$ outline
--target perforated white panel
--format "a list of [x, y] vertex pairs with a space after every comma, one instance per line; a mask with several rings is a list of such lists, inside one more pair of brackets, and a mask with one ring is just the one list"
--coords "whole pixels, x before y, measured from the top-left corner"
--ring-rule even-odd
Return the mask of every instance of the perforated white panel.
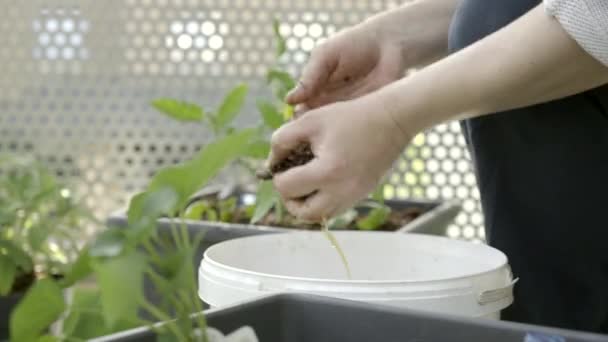
[[[282, 21], [281, 30], [287, 37], [288, 52], [282, 61], [295, 76], [315, 44], [341, 28], [359, 22], [371, 13], [397, 6], [401, 1], [375, 0], [111, 0], [2, 0], [3, 17], [0, 21], [0, 64], [3, 72], [0, 78], [0, 151], [35, 152], [48, 162], [60, 176], [73, 182], [79, 192], [101, 217], [124, 205], [129, 196], [143, 187], [155, 169], [187, 158], [206, 141], [208, 134], [199, 126], [176, 123], [162, 117], [149, 106], [150, 101], [159, 97], [173, 97], [198, 103], [206, 107], [215, 107], [227, 89], [242, 81], [250, 82], [252, 91], [248, 113], [239, 119], [243, 125], [257, 119], [252, 106], [254, 97], [267, 94], [262, 82], [268, 65], [275, 62], [271, 21], [275, 17]], [[401, 197], [458, 198], [463, 199], [465, 211], [449, 231], [451, 236], [469, 238], [483, 237], [477, 190], [457, 124], [448, 124], [420, 136], [406, 152], [386, 190], [387, 195]]]

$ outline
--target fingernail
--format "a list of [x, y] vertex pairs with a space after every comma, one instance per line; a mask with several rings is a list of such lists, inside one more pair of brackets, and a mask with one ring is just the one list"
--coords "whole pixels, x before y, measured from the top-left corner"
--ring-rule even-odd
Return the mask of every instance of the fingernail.
[[291, 90], [287, 93], [286, 98], [288, 99], [293, 96], [294, 96], [294, 94], [300, 91], [301, 87], [299, 85], [295, 85], [297, 86]]
[[297, 92], [299, 92], [306, 88], [305, 84], [301, 81], [298, 81], [296, 85], [288, 94], [288, 96], [292, 95]]

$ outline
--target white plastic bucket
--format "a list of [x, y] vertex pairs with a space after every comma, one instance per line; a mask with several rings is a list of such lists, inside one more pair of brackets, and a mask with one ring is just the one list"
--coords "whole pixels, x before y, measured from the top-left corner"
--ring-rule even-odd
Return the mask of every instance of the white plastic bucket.
[[299, 232], [248, 237], [236, 239], [214, 245], [207, 250], [199, 270], [199, 297], [212, 307], [218, 308], [280, 292], [302, 292], [326, 296], [471, 317], [499, 318], [500, 311], [511, 304], [514, 281], [505, 254], [489, 246], [434, 236], [383, 232], [342, 231], [334, 233], [346, 256], [352, 273], [352, 279], [348, 279], [344, 265], [339, 255], [322, 232]]

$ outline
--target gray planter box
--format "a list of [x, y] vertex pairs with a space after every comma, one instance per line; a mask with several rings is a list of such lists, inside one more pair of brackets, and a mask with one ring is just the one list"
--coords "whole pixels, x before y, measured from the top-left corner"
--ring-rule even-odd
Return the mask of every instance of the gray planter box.
[[[411, 232], [438, 235], [445, 235], [447, 227], [453, 220], [460, 210], [460, 205], [456, 202], [416, 201], [391, 200], [385, 203], [393, 209], [422, 208], [425, 212], [398, 231], [402, 233]], [[195, 256], [195, 263], [200, 262], [206, 249], [212, 245], [224, 241], [241, 237], [264, 234], [292, 232], [296, 229], [243, 224], [239, 224], [218, 222], [185, 220], [188, 231], [192, 237], [200, 233], [204, 233], [204, 239]], [[127, 227], [127, 218], [125, 212], [121, 211], [110, 216], [107, 221], [110, 226], [122, 228]], [[158, 223], [158, 230], [161, 235], [170, 233], [170, 222], [165, 219], [160, 219]]]
[[[225, 333], [229, 333], [243, 326], [252, 326], [261, 342], [334, 342], [338, 341], [361, 342], [379, 341], [386, 342], [420, 341], [431, 342], [473, 342], [481, 341], [504, 342], [593, 342], [608, 341], [608, 336], [598, 335], [519, 324], [479, 319], [467, 319], [444, 315], [433, 314], [358, 302], [306, 295], [295, 295], [291, 294], [268, 297], [229, 308], [208, 311], [206, 315], [209, 326], [220, 330]], [[154, 341], [154, 334], [148, 328], [141, 328], [93, 340], [93, 342], [135, 342]]]

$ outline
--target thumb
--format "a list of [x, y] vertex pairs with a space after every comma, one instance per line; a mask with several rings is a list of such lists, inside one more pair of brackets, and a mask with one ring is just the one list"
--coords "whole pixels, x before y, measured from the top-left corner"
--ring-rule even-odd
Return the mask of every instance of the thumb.
[[286, 103], [294, 105], [306, 102], [316, 94], [320, 92], [330, 78], [331, 74], [334, 72], [338, 65], [339, 59], [339, 54], [335, 49], [321, 45], [315, 49], [311, 55], [310, 59], [304, 69], [301, 77], [296, 87], [286, 95]]

